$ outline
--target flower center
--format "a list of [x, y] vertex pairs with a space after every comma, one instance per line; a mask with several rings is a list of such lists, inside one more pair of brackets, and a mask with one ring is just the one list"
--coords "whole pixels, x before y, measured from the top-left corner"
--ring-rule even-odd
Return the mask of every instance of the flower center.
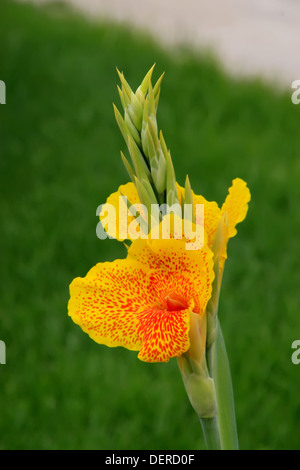
[[171, 294], [166, 296], [165, 299], [167, 306], [167, 310], [170, 311], [177, 311], [184, 310], [188, 308], [188, 305], [184, 298], [175, 294]]

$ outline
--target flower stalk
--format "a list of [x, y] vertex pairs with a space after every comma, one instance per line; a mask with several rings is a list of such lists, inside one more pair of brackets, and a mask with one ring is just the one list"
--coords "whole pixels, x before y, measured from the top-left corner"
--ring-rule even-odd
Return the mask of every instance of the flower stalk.
[[207, 449], [210, 450], [222, 450], [222, 447], [218, 423], [216, 416], [209, 418], [201, 418], [200, 420]]

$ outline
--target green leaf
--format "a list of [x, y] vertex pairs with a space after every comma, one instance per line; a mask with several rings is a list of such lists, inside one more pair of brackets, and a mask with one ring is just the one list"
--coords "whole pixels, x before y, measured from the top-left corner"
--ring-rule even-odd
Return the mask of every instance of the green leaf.
[[135, 173], [140, 180], [144, 178], [146, 180], [151, 178], [150, 172], [145, 160], [138, 147], [134, 140], [129, 136], [128, 135], [128, 140], [127, 142], [128, 148], [132, 161], [134, 167]]
[[134, 175], [135, 177], [134, 171], [132, 167], [129, 162], [121, 150], [121, 158], [126, 169], [128, 174], [133, 182], [134, 182]]
[[142, 105], [144, 105], [145, 96], [148, 90], [149, 84], [151, 80], [152, 75], [155, 64], [154, 64], [148, 72], [144, 78], [141, 84], [136, 91], [136, 94], [139, 99], [140, 99]]

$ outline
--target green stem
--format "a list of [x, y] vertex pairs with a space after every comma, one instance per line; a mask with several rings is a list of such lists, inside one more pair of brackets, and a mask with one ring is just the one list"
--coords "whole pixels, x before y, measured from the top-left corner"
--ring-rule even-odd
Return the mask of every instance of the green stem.
[[222, 449], [221, 445], [221, 441], [219, 431], [217, 419], [216, 417], [213, 417], [209, 418], [200, 418], [200, 420], [205, 439], [207, 450], [220, 450]]
[[233, 391], [229, 362], [220, 323], [218, 321], [217, 339], [208, 352], [208, 365], [210, 373], [214, 380], [215, 386], [218, 411], [217, 419], [222, 447], [225, 450], [238, 450], [239, 446], [238, 442]]

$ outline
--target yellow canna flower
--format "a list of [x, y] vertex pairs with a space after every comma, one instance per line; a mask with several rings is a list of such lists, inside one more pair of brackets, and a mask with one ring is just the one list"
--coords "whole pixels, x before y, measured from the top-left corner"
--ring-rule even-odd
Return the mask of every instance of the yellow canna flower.
[[173, 357], [178, 357], [189, 350], [190, 346], [189, 334], [192, 315], [202, 319], [211, 293], [214, 276], [213, 265], [213, 254], [206, 244], [199, 250], [186, 250], [186, 240], [172, 238], [167, 240], [138, 239], [133, 242], [128, 250], [127, 258], [98, 264], [89, 271], [85, 278], [75, 278], [70, 286], [70, 298], [68, 306], [68, 312], [74, 322], [96, 342], [112, 347], [122, 346], [130, 350], [139, 351], [138, 358], [145, 362], [166, 362]]
[[78, 277], [71, 282], [68, 313], [74, 322], [96, 342], [111, 347], [123, 347], [138, 352], [138, 359], [148, 362], [168, 362], [170, 358], [177, 358], [185, 387], [191, 403], [200, 418], [208, 449], [238, 448], [230, 373], [227, 357], [217, 313], [224, 264], [227, 257], [227, 242], [237, 234], [236, 225], [246, 218], [250, 193], [246, 183], [240, 178], [234, 179], [222, 207], [193, 192], [187, 176], [184, 188], [177, 184], [171, 156], [162, 133], [157, 126], [156, 115], [162, 75], [153, 87], [151, 81], [153, 66], [136, 91], [132, 91], [123, 74], [118, 71], [122, 87], [118, 88], [124, 115], [114, 106], [115, 116], [130, 155], [131, 163], [121, 151], [122, 160], [132, 182], [119, 187], [118, 191], [110, 195], [101, 209], [97, 233], [100, 239], [107, 235], [121, 241], [128, 240], [132, 242], [128, 250], [126, 258], [97, 264], [83, 278]]

